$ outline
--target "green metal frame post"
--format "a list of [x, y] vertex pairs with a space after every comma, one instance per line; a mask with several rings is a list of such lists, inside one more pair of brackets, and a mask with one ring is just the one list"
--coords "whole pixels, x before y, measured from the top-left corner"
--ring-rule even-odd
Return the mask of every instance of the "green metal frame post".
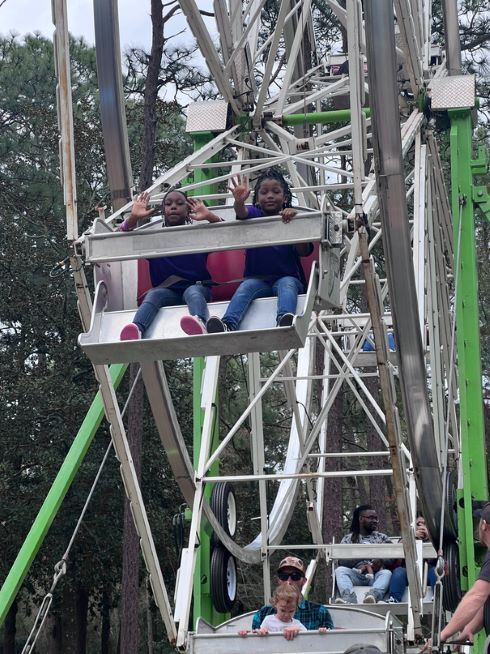
[[461, 580], [462, 590], [467, 590], [474, 582], [477, 574], [472, 509], [472, 499], [488, 499], [488, 490], [484, 430], [478, 301], [478, 285], [475, 235], [473, 175], [483, 170], [486, 166], [481, 156], [478, 160], [472, 160], [472, 128], [471, 113], [469, 109], [450, 109], [448, 113], [451, 121], [450, 139], [451, 161], [451, 195], [454, 229], [455, 273], [457, 284], [456, 325], [460, 404], [460, 434], [464, 487], [458, 490], [458, 498], [464, 500], [464, 506], [458, 500], [458, 514]]
[[[217, 625], [229, 618], [229, 614], [220, 613], [215, 610], [211, 596], [211, 535], [201, 528], [199, 536], [199, 546], [195, 569], [193, 597], [193, 624], [195, 625], [198, 617], [202, 617], [211, 624]], [[200, 357], [193, 360], [193, 449], [194, 465], [197, 466], [199, 455], [203, 422], [203, 413], [201, 409], [201, 388], [204, 369], [204, 359]], [[207, 144], [216, 135], [211, 132], [192, 132], [193, 143], [195, 151]], [[194, 182], [209, 181], [217, 172], [212, 173], [204, 167], [194, 171]], [[219, 443], [219, 427], [216, 420], [213, 437], [212, 450], [216, 449]], [[219, 461], [210, 468], [210, 475], [219, 475]], [[201, 188], [200, 193], [207, 194], [213, 192], [213, 184]], [[212, 488], [205, 488], [205, 497], [210, 497]], [[218, 401], [215, 411], [218, 412]], [[210, 161], [216, 160], [214, 156]]]

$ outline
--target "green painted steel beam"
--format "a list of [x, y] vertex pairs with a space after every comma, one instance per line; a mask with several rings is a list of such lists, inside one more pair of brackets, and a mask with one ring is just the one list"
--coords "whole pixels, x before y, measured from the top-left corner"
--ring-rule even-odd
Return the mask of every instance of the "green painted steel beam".
[[[464, 501], [464, 509], [458, 501], [458, 530], [462, 589], [467, 590], [474, 583], [477, 573], [472, 513], [472, 499], [488, 499], [485, 447], [478, 302], [478, 285], [475, 234], [473, 174], [478, 171], [480, 161], [472, 161], [472, 134], [471, 115], [469, 110], [452, 110], [448, 111], [451, 123], [450, 138], [451, 162], [451, 199], [454, 227], [455, 275], [457, 282], [456, 325], [460, 404], [460, 437], [464, 484], [457, 494]], [[460, 238], [459, 254], [457, 249]]]
[[[346, 122], [350, 122], [351, 118], [351, 110], [346, 109], [344, 110], [335, 110], [323, 112], [317, 112], [298, 114], [291, 114], [282, 116], [281, 121], [282, 125], [287, 126], [292, 126], [308, 124], [325, 124]], [[362, 111], [366, 117], [369, 117], [371, 112], [369, 108], [363, 108]]]
[[[202, 527], [199, 534], [199, 543], [194, 576], [193, 599], [193, 623], [195, 627], [198, 618], [202, 617], [211, 624], [216, 625], [225, 621], [230, 615], [217, 612], [214, 607], [211, 595], [211, 535]], [[203, 420], [203, 413], [201, 409], [201, 400], [202, 378], [204, 371], [204, 358], [194, 358], [193, 365], [193, 424], [194, 466], [197, 467], [200, 449]], [[212, 182], [212, 177], [219, 174], [216, 169], [207, 169], [204, 163], [202, 167], [193, 171], [193, 182], [209, 181], [209, 184], [193, 191], [193, 195], [210, 194], [216, 190]], [[206, 145], [215, 135], [211, 132], [192, 132], [194, 151]], [[211, 450], [215, 450], [219, 443], [219, 431], [217, 422], [214, 428]], [[209, 472], [216, 477], [219, 473], [219, 462], [215, 462]], [[205, 489], [205, 496], [209, 498], [211, 494], [211, 486]], [[210, 161], [218, 161], [218, 156], [213, 156]], [[218, 412], [218, 402], [216, 409]]]
[[[98, 391], [60, 469], [52, 485], [0, 591], [0, 626], [4, 621], [6, 616], [53, 521], [99, 427], [104, 416], [104, 408], [100, 392]], [[128, 364], [117, 364], [110, 367], [111, 376], [115, 389], [119, 386]]]

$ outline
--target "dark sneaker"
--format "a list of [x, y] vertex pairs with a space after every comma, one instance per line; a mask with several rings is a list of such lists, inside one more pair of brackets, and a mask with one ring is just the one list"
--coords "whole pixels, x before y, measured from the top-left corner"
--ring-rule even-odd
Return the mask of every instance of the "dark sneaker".
[[334, 603], [337, 604], [356, 604], [357, 602], [357, 597], [355, 593], [354, 592], [344, 591], [340, 596], [335, 599]]
[[335, 604], [346, 604], [348, 603], [347, 600], [340, 596], [338, 596], [334, 601]]
[[208, 333], [220, 333], [228, 331], [228, 327], [219, 317], [215, 316], [211, 316], [208, 320], [206, 324], [206, 328]]
[[278, 327], [288, 327], [292, 325], [294, 318], [294, 314], [290, 313], [285, 313], [287, 314], [284, 314], [278, 319], [277, 324]]
[[191, 335], [197, 335], [206, 333], [206, 325], [200, 318], [196, 316], [187, 315], [182, 317], [180, 321], [180, 325], [182, 329], [186, 334]]
[[142, 336], [141, 332], [137, 325], [133, 323], [128, 323], [130, 324], [125, 325], [121, 331], [120, 336], [120, 341], [135, 340], [141, 340]]

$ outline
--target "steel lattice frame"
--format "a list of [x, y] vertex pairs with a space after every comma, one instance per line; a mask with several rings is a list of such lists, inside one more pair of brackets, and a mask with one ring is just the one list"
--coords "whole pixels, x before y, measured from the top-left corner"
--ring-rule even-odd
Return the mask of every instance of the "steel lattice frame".
[[[184, 550], [174, 610], [170, 606], [128, 448], [124, 428], [107, 367], [95, 365], [112, 433], [155, 595], [171, 641], [186, 644], [198, 536], [203, 514], [232, 553], [245, 562], [263, 562], [265, 597], [270, 593], [269, 554], [279, 548], [293, 510], [299, 481], [305, 480], [311, 509], [308, 518], [313, 537], [313, 551], [334, 555], [332, 547], [322, 542], [323, 488], [328, 435], [328, 414], [341, 386], [347, 384], [379, 436], [379, 452], [388, 453], [390, 437], [396, 440], [401, 478], [426, 453], [432, 461], [430, 471], [442, 471], [445, 464], [440, 452], [459, 451], [457, 418], [454, 407], [457, 385], [454, 356], [451, 352], [451, 308], [453, 245], [450, 211], [434, 137], [415, 101], [430, 79], [441, 79], [447, 74], [444, 60], [431, 58], [430, 34], [431, 4], [412, 0], [394, 2], [397, 21], [396, 60], [400, 66], [397, 80], [375, 78], [380, 64], [368, 58], [369, 80], [364, 65], [374, 21], [365, 27], [359, 0], [347, 0], [345, 10], [333, 0], [327, 6], [347, 33], [349, 74], [334, 75], [327, 61], [319, 61], [316, 54], [314, 19], [310, 0], [279, 2], [275, 30], [264, 40], [260, 29], [265, 0], [214, 2], [219, 48], [193, 0], [178, 0], [222, 98], [229, 104], [234, 116], [233, 126], [226, 128], [194, 154], [155, 181], [149, 190], [155, 203], [163, 191], [203, 166], [228, 170], [212, 181], [223, 182], [240, 170], [252, 175], [275, 164], [287, 170], [298, 203], [330, 214], [339, 212], [346, 225], [340, 249], [341, 275], [339, 307], [312, 314], [306, 344], [302, 350], [281, 353], [277, 368], [263, 381], [259, 354], [248, 355], [251, 404], [213, 452], [211, 448], [219, 365], [217, 357], [209, 357], [205, 364], [202, 404], [204, 414], [200, 453], [195, 470], [185, 449], [161, 364], [144, 362], [141, 369], [158, 427], [187, 502], [193, 510], [188, 547]], [[370, 253], [379, 251], [386, 217], [380, 209], [379, 180], [372, 165], [372, 152], [380, 151], [380, 109], [377, 114], [378, 132], [374, 137], [366, 106], [366, 94], [382, 96], [385, 85], [396, 94], [400, 144], [396, 155], [405, 163], [401, 219], [408, 234], [415, 303], [410, 306], [418, 328], [407, 335], [388, 310], [394, 304], [386, 280], [382, 281], [377, 300], [384, 303], [377, 324], [372, 323], [372, 313], [359, 313], [351, 299], [351, 292], [364, 284], [359, 246], [362, 235], [350, 228], [366, 218], [371, 230]], [[365, 366], [372, 365], [362, 347], [376, 330], [386, 334], [386, 328], [396, 331], [398, 355], [384, 353], [389, 383], [399, 374], [402, 384], [417, 384], [425, 406], [431, 409], [430, 426], [422, 446], [419, 427], [408, 420], [408, 440], [400, 431], [394, 406], [394, 423], [390, 436], [385, 429], [385, 412], [364, 384]], [[255, 541], [242, 548], [225, 535], [203, 498], [205, 485], [227, 480], [238, 483], [250, 477], [257, 482], [261, 509], [260, 530]], [[283, 469], [279, 475], [263, 475], [264, 457], [261, 399], [270, 384], [282, 380], [292, 416], [289, 449]], [[252, 475], [213, 478], [208, 471], [249, 415], [252, 423]], [[409, 527], [410, 507], [408, 492], [399, 497], [403, 511], [402, 528], [411, 583], [414, 625], [418, 628], [421, 609], [420, 593], [409, 552], [415, 542]], [[68, 217], [68, 237], [76, 244], [73, 261], [85, 331], [90, 320], [90, 301], [79, 261], [87, 238], [77, 239], [76, 222], [71, 212]], [[324, 362], [321, 410], [312, 425], [308, 419], [319, 349]], [[424, 368], [409, 379], [403, 359], [404, 342], [415, 340]], [[280, 482], [272, 511], [267, 515], [266, 484], [272, 478]], [[221, 201], [226, 194], [200, 194], [209, 181], [185, 185], [205, 199]], [[217, 164], [205, 162], [225, 149], [234, 153], [233, 162]], [[429, 515], [433, 539], [442, 518]], [[346, 101], [350, 111], [334, 112], [331, 108]], [[110, 227], [129, 204], [106, 219]], [[121, 280], [132, 277], [121, 264]], [[68, 149], [64, 156], [65, 169], [71, 155]], [[349, 471], [347, 462], [342, 475], [362, 473]], [[340, 194], [348, 193], [348, 201], [340, 203]], [[386, 475], [386, 469], [368, 473]], [[312, 556], [312, 574], [317, 558]]]
[[[245, 128], [233, 127], [219, 134], [199, 151], [161, 177], [149, 189], [156, 203], [162, 192], [225, 148], [236, 152], [233, 162], [208, 165], [230, 170], [213, 179], [214, 183], [224, 182], [240, 169], [250, 175], [274, 164], [287, 168], [299, 204], [341, 212], [348, 225], [365, 213], [372, 230], [370, 250], [380, 245], [382, 232], [375, 174], [365, 172], [372, 136], [369, 119], [363, 109], [368, 86], [365, 68], [366, 41], [359, 2], [347, 2], [347, 11], [331, 2], [331, 8], [347, 31], [350, 75], [333, 76], [324, 63], [315, 60], [313, 19], [309, 2], [280, 3], [275, 31], [258, 47], [262, 4], [253, 2], [242, 9], [241, 3], [214, 3], [221, 49], [217, 49], [194, 1], [184, 0], [180, 3], [220, 92], [237, 117], [246, 117]], [[383, 429], [385, 412], [362, 381], [362, 346], [372, 331], [371, 315], [355, 313], [349, 294], [359, 281], [361, 263], [357, 232], [344, 233], [342, 248], [341, 306], [338, 311], [327, 310], [312, 316], [307, 344], [299, 354], [296, 375], [291, 364], [293, 351], [288, 352], [266, 383], [261, 383], [260, 356], [249, 354], [251, 404], [214, 453], [211, 449], [214, 399], [209, 389], [203, 399], [205, 418], [194, 494], [190, 540], [183, 556], [174, 617], [179, 626], [178, 643], [185, 643], [190, 606], [196, 544], [202, 519], [204, 486], [207, 482], [257, 480], [261, 507], [261, 532], [253, 543], [241, 549], [222, 534], [224, 542], [238, 558], [250, 562], [263, 560], [265, 596], [270, 592], [268, 554], [279, 547], [294, 507], [298, 478], [307, 478], [308, 495], [315, 514], [313, 533], [317, 549], [322, 550], [321, 531], [324, 467], [329, 410], [343, 382], [348, 385], [380, 437], [380, 449], [389, 445]], [[453, 247], [450, 216], [434, 138], [425, 128], [425, 120], [413, 102], [400, 109], [401, 154], [406, 163], [406, 197], [414, 204], [410, 222], [420, 338], [424, 348], [432, 393], [435, 424], [430, 450], [436, 453], [447, 448], [445, 433], [448, 389], [457, 383], [448, 379], [453, 366], [450, 351], [450, 285]], [[290, 447], [275, 504], [267, 519], [266, 476], [257, 473], [263, 469], [263, 437], [260, 402], [267, 386], [282, 375], [292, 414]], [[424, 86], [424, 74], [437, 78], [445, 75], [444, 63], [430, 66], [430, 8], [416, 3], [396, 3], [399, 31], [397, 54], [409, 81], [397, 86], [415, 98]], [[209, 470], [249, 414], [253, 421], [253, 475], [210, 477]], [[324, 351], [325, 371], [323, 408], [312, 426], [307, 421], [316, 347]], [[328, 110], [336, 99], [349, 97], [350, 125], [330, 128]], [[218, 362], [211, 358], [206, 365], [203, 388], [217, 389]], [[183, 185], [210, 202], [222, 200], [223, 194], [202, 194], [199, 189], [209, 185], [209, 181]], [[412, 466], [411, 452], [398, 428], [396, 436], [406, 469]], [[457, 448], [457, 425], [454, 409], [450, 416], [450, 448]], [[350, 191], [350, 205], [337, 206], [336, 192]], [[311, 125], [306, 137], [294, 128], [308, 121]], [[288, 51], [288, 65], [278, 68], [282, 51]], [[281, 85], [276, 95], [269, 93], [272, 79]], [[388, 285], [384, 283], [381, 294], [389, 308]], [[156, 376], [146, 380], [147, 389], [158, 384]], [[383, 319], [391, 329], [394, 321], [388, 312]], [[419, 599], [413, 598], [415, 614], [420, 615]], [[413, 165], [407, 164], [407, 153], [414, 152]], [[258, 90], [251, 80], [262, 78]], [[109, 224], [127, 205], [108, 219]], [[411, 533], [404, 533], [407, 544]], [[305, 41], [312, 45], [306, 52]]]

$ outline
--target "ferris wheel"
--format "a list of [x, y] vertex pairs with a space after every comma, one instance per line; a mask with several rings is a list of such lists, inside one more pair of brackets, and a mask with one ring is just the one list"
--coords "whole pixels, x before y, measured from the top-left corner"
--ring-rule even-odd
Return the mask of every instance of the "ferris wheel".
[[[69, 100], [61, 111], [68, 206], [68, 236], [73, 245], [73, 263], [83, 327], [79, 343], [93, 363], [157, 605], [172, 643], [189, 647], [189, 623], [203, 533], [213, 531], [209, 572], [213, 610], [224, 614], [231, 608], [237, 588], [236, 561], [263, 566], [264, 598], [270, 595], [271, 555], [279, 550], [311, 549], [310, 581], [321, 557], [334, 560], [346, 551], [324, 541], [323, 522], [328, 456], [339, 459], [343, 476], [390, 475], [395, 491], [403, 545], [393, 546], [406, 561], [411, 596], [410, 623], [417, 633], [424, 606], [413, 525], [416, 491], [436, 550], [441, 546], [452, 572], [444, 582], [445, 608], [454, 609], [459, 599], [456, 500], [486, 497], [486, 479], [478, 473], [469, 480], [460, 426], [464, 397], [458, 389], [454, 312], [460, 279], [463, 208], [452, 224], [451, 209], [429, 111], [470, 110], [474, 105], [474, 78], [460, 75], [451, 4], [445, 6], [449, 47], [446, 55], [431, 43], [431, 3], [398, 0], [393, 4], [347, 0], [345, 9], [335, 0], [327, 0], [324, 10], [346, 35], [347, 52], [320, 56], [316, 9], [310, 0], [278, 1], [271, 30], [264, 0], [213, 2], [214, 26], [203, 19], [196, 0], [178, 0], [218, 91], [219, 99], [190, 105], [186, 125], [197, 146], [195, 152], [156, 180], [148, 190], [155, 206], [175, 184], [205, 200], [224, 219], [217, 225], [164, 229], [160, 219], [123, 235], [116, 226], [133, 201], [125, 202], [131, 185], [118, 56], [117, 14], [114, 3], [95, 2], [98, 65], [105, 144], [117, 165], [108, 173], [116, 211], [98, 218], [88, 233], [78, 236], [73, 215], [74, 181], [67, 174], [70, 151]], [[178, 329], [183, 307], [162, 308], [146, 339], [136, 342], [119, 342], [120, 327], [133, 316], [145, 276], [144, 259], [194, 252], [213, 252], [212, 272], [216, 287], [212, 313], [222, 315], [229, 301], [228, 282], [242, 278], [243, 248], [312, 242], [316, 250], [305, 269], [309, 282], [290, 327], [275, 326], [276, 298], [256, 299], [239, 332], [188, 337]], [[187, 546], [183, 548], [174, 606], [168, 598], [108, 366], [139, 361], [150, 406], [175, 479], [192, 514]], [[227, 184], [238, 173], [253, 179], [270, 166], [282, 169], [289, 180], [298, 214], [287, 226], [277, 217], [236, 223]], [[375, 449], [361, 454], [390, 460], [389, 469], [361, 470], [350, 453], [332, 451], [329, 441], [329, 415], [340, 389], [348, 389], [379, 439]], [[205, 356], [198, 368], [199, 426], [193, 456], [186, 449], [161, 360]], [[220, 382], [220, 357], [240, 353], [248, 370], [249, 402], [234, 425], [216, 439], [216, 421]], [[282, 387], [290, 418], [289, 437], [283, 463], [268, 459], [262, 404], [271, 387]], [[258, 507], [257, 535], [250, 543], [237, 539], [235, 484], [252, 483]], [[215, 470], [246, 420], [250, 422], [250, 458], [241, 474]], [[312, 542], [282, 545], [301, 491], [307, 500], [304, 516]], [[63, 57], [63, 2], [55, 3], [59, 71]], [[80, 261], [94, 265], [96, 292], [92, 302]], [[262, 352], [277, 352], [274, 366], [262, 367]], [[381, 393], [373, 393], [365, 379], [375, 376]], [[318, 382], [322, 386], [318, 411], [312, 405]], [[463, 556], [471, 564], [472, 542]], [[239, 646], [227, 640], [227, 652]]]

